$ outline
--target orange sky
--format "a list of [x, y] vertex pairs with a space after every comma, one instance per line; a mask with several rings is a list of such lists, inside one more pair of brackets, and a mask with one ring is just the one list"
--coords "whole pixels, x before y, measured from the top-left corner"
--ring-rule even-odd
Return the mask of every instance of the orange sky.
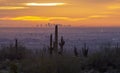
[[33, 27], [39, 24], [52, 23], [58, 23], [66, 25], [78, 26], [85, 27], [98, 27], [109, 26], [111, 27], [116, 26], [120, 26], [120, 0], [60, 0], [62, 1], [56, 0], [20, 0], [0, 0], [0, 27]]

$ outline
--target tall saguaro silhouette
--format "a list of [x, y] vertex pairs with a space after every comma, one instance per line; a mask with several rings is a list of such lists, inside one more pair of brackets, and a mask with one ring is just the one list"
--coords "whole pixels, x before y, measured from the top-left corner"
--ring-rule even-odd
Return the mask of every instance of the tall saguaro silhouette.
[[15, 51], [14, 49], [15, 53], [15, 59], [18, 59], [18, 39], [15, 39]]
[[58, 50], [58, 25], [55, 25], [55, 35], [54, 40], [55, 38], [54, 45], [54, 49], [57, 54]]
[[15, 48], [17, 51], [18, 47], [18, 39], [15, 39]]
[[50, 46], [49, 47], [50, 55], [52, 55], [53, 49], [53, 45], [52, 34], [50, 36]]
[[50, 47], [54, 47], [53, 46], [52, 34], [50, 36]]

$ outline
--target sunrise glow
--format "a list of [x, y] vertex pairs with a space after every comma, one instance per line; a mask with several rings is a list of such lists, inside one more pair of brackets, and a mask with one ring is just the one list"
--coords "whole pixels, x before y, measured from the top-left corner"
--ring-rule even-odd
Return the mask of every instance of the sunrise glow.
[[26, 3], [27, 6], [61, 6], [67, 4], [65, 3]]
[[[120, 26], [120, 20], [119, 22], [120, 16], [120, 1], [118, 0], [103, 0], [105, 1], [101, 0], [63, 0], [59, 1], [55, 0], [33, 0], [28, 1], [24, 0], [16, 1], [5, 0], [7, 1], [1, 0], [0, 1], [0, 25], [1, 23], [0, 27], [5, 25], [7, 26], [11, 26], [11, 24], [13, 24], [17, 26], [21, 26], [19, 25], [23, 24], [23, 26], [27, 24], [30, 26], [32, 26], [29, 24], [34, 24], [36, 27], [36, 23], [41, 24], [45, 24], [49, 22], [50, 23], [57, 23], [67, 25], [72, 24], [70, 25], [77, 26], [84, 26], [88, 27], [88, 26], [92, 27], [96, 26], [95, 27], [103, 26], [101, 27], [112, 26]], [[20, 23], [15, 23], [18, 22]]]
[[18, 17], [6, 17], [0, 18], [0, 20], [6, 20], [19, 21], [48, 21], [57, 20], [61, 20], [74, 21], [78, 21], [87, 20], [89, 18], [77, 18], [63, 17], [47, 17], [33, 16], [20, 16]]
[[12, 10], [21, 9], [25, 9], [29, 7], [24, 7], [12, 6], [2, 6], [1, 5], [0, 10]]

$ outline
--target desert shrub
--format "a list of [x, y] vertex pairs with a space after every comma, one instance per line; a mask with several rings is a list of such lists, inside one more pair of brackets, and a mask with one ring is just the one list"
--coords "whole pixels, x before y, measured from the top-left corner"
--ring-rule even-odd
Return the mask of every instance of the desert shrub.
[[18, 60], [21, 59], [25, 58], [26, 56], [27, 51], [26, 47], [22, 45], [18, 45], [18, 47], [17, 49], [14, 45], [10, 44], [11, 45], [7, 45], [3, 47], [1, 47], [0, 52], [0, 60], [4, 60], [8, 59], [10, 60], [14, 60], [17, 59], [15, 60], [19, 59]]

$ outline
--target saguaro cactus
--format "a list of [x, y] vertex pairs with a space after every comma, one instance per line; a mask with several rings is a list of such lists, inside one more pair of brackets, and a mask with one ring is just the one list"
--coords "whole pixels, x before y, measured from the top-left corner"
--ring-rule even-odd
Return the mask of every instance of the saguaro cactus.
[[15, 39], [15, 48], [17, 51], [18, 47], [18, 39]]
[[82, 49], [82, 53], [84, 57], [87, 57], [88, 55], [88, 48], [86, 44], [87, 43], [84, 43], [84, 47]]
[[54, 49], [57, 54], [58, 50], [58, 25], [55, 25], [55, 40], [54, 45]]
[[51, 55], [53, 51], [53, 45], [52, 34], [50, 36], [50, 44], [49, 49]]
[[61, 54], [62, 56], [63, 51], [63, 47], [65, 44], [65, 40], [64, 42], [63, 36], [61, 36], [61, 40], [59, 44], [60, 48], [60, 50], [59, 54]]
[[15, 47], [14, 52], [15, 50], [14, 54], [15, 52], [15, 59], [18, 59], [19, 55], [18, 57], [18, 39], [15, 39]]
[[74, 54], [77, 58], [78, 54], [77, 49], [78, 48], [74, 47]]
[[51, 33], [50, 38], [50, 47], [53, 47], [52, 35]]

